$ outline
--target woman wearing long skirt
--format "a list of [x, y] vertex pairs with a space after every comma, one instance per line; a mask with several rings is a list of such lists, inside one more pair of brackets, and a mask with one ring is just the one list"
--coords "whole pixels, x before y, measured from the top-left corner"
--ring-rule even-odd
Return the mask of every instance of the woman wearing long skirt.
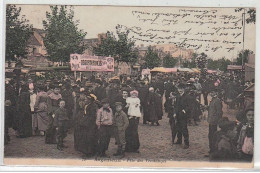
[[78, 151], [79, 149], [79, 142], [78, 142], [80, 139], [81, 138], [79, 122], [80, 122], [79, 117], [84, 114], [84, 107], [86, 104], [86, 94], [84, 92], [83, 88], [80, 89], [79, 97], [76, 97], [75, 114], [75, 115], [73, 119], [74, 131], [74, 149]]
[[47, 104], [48, 96], [43, 85], [39, 85], [41, 86], [38, 86], [39, 91], [37, 95], [36, 96], [36, 101], [34, 106], [34, 110], [35, 114], [33, 116], [33, 120], [32, 124], [35, 135], [36, 134], [39, 132], [42, 136], [46, 132], [48, 124], [50, 124], [50, 120], [48, 114]]
[[127, 129], [126, 130], [126, 147], [125, 151], [128, 152], [139, 152], [140, 142], [139, 140], [138, 129], [139, 120], [141, 116], [140, 107], [140, 100], [138, 97], [138, 91], [135, 90], [130, 92], [131, 97], [129, 97], [126, 99], [126, 103], [127, 103], [126, 107], [128, 107], [129, 124]]
[[[147, 119], [150, 123], [151, 122], [152, 125], [154, 125], [154, 123], [158, 123], [156, 124], [159, 125], [158, 120], [159, 120], [158, 118], [158, 114], [157, 116], [158, 109], [155, 108], [158, 108], [157, 102], [158, 96], [157, 97], [155, 92], [154, 94], [154, 89], [155, 88], [151, 87], [149, 89], [148, 100], [147, 98], [148, 112], [149, 117], [148, 115]], [[159, 106], [161, 106], [160, 104]]]
[[48, 109], [49, 123], [46, 131], [45, 138], [45, 143], [50, 144], [55, 144], [57, 143], [56, 136], [56, 129], [53, 125], [54, 120], [53, 115], [55, 111], [59, 108], [59, 102], [62, 98], [61, 94], [60, 93], [60, 87], [57, 85], [54, 90], [49, 96], [48, 94]]
[[75, 148], [78, 152], [79, 151], [83, 153], [83, 158], [94, 156], [96, 154], [97, 148], [96, 149], [98, 142], [97, 133], [96, 118], [97, 106], [94, 102], [94, 101], [96, 97], [92, 94], [88, 95], [90, 96], [87, 96], [83, 111], [80, 111], [76, 120], [77, 127], [75, 129], [74, 133], [76, 133], [77, 138], [74, 138]]
[[25, 137], [30, 137], [32, 134], [32, 120], [30, 106], [30, 98], [29, 87], [26, 85], [22, 85], [21, 88], [20, 95], [18, 98], [17, 112], [18, 128], [18, 137], [24, 138]]

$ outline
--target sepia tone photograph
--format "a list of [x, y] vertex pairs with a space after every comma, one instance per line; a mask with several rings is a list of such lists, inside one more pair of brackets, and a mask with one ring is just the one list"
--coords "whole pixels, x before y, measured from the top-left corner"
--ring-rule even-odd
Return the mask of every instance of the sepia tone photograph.
[[196, 168], [207, 167], [254, 168], [254, 131], [256, 24], [256, 7], [228, 7], [126, 6], [61, 5], [19, 4], [5, 4], [5, 86], [4, 109], [4, 165], [61, 165], [74, 166], [167, 167]]

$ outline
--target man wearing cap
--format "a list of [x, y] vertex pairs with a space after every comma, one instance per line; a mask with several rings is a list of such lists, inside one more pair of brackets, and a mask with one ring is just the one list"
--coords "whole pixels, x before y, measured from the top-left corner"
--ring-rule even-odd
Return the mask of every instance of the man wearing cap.
[[215, 90], [213, 90], [210, 94], [210, 95], [212, 98], [212, 99], [209, 105], [208, 115], [209, 131], [208, 135], [209, 141], [209, 146], [210, 150], [209, 153], [211, 153], [213, 151], [214, 147], [213, 138], [214, 134], [217, 130], [217, 127], [218, 123], [222, 118], [223, 113], [222, 108], [222, 102], [218, 97], [217, 91]]
[[113, 129], [113, 114], [112, 110], [109, 105], [109, 100], [106, 98], [101, 101], [102, 105], [102, 107], [97, 111], [96, 124], [99, 130], [99, 151], [98, 156], [105, 157], [106, 157], [106, 155], [105, 153], [108, 148], [109, 144]]
[[124, 156], [125, 149], [126, 143], [125, 136], [125, 132], [129, 124], [128, 118], [124, 111], [122, 110], [123, 106], [123, 103], [121, 102], [117, 102], [115, 103], [116, 111], [113, 118], [114, 119], [115, 133], [115, 138], [118, 146], [117, 153], [114, 154], [114, 156], [119, 156], [123, 158]]

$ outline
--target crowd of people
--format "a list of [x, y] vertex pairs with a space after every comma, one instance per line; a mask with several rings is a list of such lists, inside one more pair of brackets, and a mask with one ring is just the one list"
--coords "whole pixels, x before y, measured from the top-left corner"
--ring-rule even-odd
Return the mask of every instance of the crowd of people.
[[[210, 74], [202, 77], [198, 74], [183, 73], [165, 74], [157, 73], [150, 81], [148, 77], [143, 78], [139, 75], [122, 75], [117, 78], [110, 79], [99, 76], [84, 77], [80, 80], [76, 80], [73, 75], [54, 76], [50, 79], [34, 80], [29, 75], [22, 78], [6, 80], [5, 89], [5, 145], [11, 140], [7, 128], [14, 128], [17, 137], [22, 138], [38, 135], [45, 137], [45, 144], [57, 144], [57, 149], [62, 150], [66, 147], [63, 142], [69, 129], [74, 132], [74, 149], [83, 153], [83, 157], [90, 157], [94, 156], [107, 157], [106, 152], [108, 150], [111, 137], [115, 138], [118, 149], [114, 155], [123, 158], [126, 152], [139, 152], [140, 144], [138, 132], [138, 127], [141, 120], [144, 125], [159, 126], [165, 111], [168, 116], [172, 135], [172, 144], [183, 144], [183, 150], [190, 147], [188, 126], [197, 126], [201, 120], [207, 118], [209, 125], [209, 155], [211, 160], [235, 159], [246, 160], [252, 160], [253, 155], [254, 109], [253, 103], [245, 103], [242, 94], [244, 89], [255, 81], [244, 81], [233, 75], [214, 75]], [[227, 117], [223, 117], [222, 104], [227, 104], [230, 109], [239, 108], [236, 122], [230, 121]]]

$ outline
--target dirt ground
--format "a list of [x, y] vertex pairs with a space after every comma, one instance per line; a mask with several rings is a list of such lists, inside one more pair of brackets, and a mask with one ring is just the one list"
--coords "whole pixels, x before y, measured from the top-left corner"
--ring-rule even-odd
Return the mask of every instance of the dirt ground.
[[[170, 126], [168, 122], [167, 114], [164, 114], [163, 118], [160, 122], [160, 126], [143, 125], [141, 119], [139, 126], [140, 149], [140, 153], [126, 153], [126, 157], [123, 159], [163, 159], [177, 161], [207, 161], [210, 159], [204, 156], [208, 154], [208, 124], [206, 120], [202, 120], [199, 124], [199, 126], [190, 126], [188, 127], [190, 139], [190, 148], [185, 150], [179, 145], [171, 145], [171, 133]], [[82, 154], [74, 150], [73, 137], [73, 131], [70, 131], [68, 135], [65, 139], [65, 145], [69, 147], [61, 151], [57, 150], [55, 144], [44, 144], [44, 136], [35, 136], [27, 138], [16, 138], [13, 130], [10, 129], [11, 140], [8, 145], [6, 145], [4, 149], [5, 158], [44, 158], [67, 159], [82, 159]], [[228, 110], [225, 104], [223, 107], [224, 115], [222, 116], [228, 116], [230, 120], [235, 120], [235, 115], [237, 110]], [[109, 147], [107, 154], [113, 158], [113, 153], [115, 153], [117, 148], [115, 144], [115, 140], [111, 139]]]

